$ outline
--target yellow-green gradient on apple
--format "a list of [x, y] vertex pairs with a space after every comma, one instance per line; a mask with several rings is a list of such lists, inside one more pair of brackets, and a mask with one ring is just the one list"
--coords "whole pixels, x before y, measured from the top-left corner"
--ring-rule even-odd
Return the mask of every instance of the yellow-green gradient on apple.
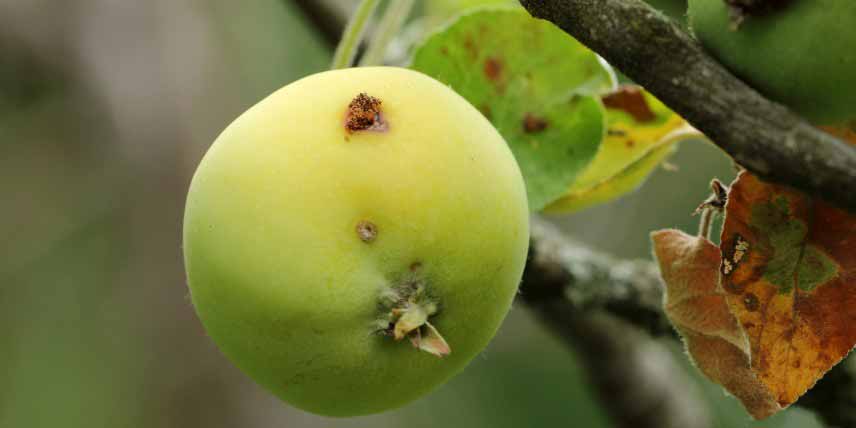
[[[523, 271], [528, 245], [528, 213], [524, 182], [513, 156], [500, 135], [480, 113], [449, 88], [420, 73], [401, 68], [375, 67], [331, 71], [312, 75], [282, 88], [240, 116], [219, 136], [200, 163], [189, 190], [184, 221], [184, 253], [192, 302], [209, 335], [228, 358], [256, 381], [292, 405], [314, 413], [336, 416], [369, 414], [397, 407], [422, 396], [457, 373], [488, 344], [508, 311]], [[377, 113], [365, 115], [376, 126], [348, 129], [356, 100], [379, 107]]]

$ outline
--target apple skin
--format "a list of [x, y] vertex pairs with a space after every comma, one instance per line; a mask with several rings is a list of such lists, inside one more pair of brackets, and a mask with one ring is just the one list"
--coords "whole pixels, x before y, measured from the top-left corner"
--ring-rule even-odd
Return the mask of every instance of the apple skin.
[[[428, 76], [403, 68], [373, 67], [322, 72], [287, 85], [242, 114], [213, 143], [195, 173], [188, 193], [184, 223], [184, 255], [192, 302], [208, 334], [228, 358], [253, 379], [293, 406], [318, 414], [333, 416], [364, 415], [398, 407], [429, 392], [463, 369], [491, 340], [509, 309], [522, 275], [528, 248], [528, 208], [522, 176], [510, 150], [493, 126], [460, 95]], [[452, 348], [443, 359], [415, 349], [408, 341], [375, 334], [382, 289], [400, 281], [416, 268], [439, 303], [439, 312], [430, 319]], [[387, 131], [346, 131], [343, 125], [348, 103], [361, 92], [380, 98]], [[377, 235], [368, 243], [354, 229], [366, 220], [376, 226]]]
[[817, 125], [835, 124], [856, 118], [856, 0], [792, 0], [781, 10], [766, 15], [746, 17], [738, 29], [734, 29], [724, 0], [689, 0], [690, 25], [695, 35], [714, 56], [741, 78], [771, 99], [786, 105]]
[[686, 25], [686, 20], [687, 4], [686, 0], [646, 0], [646, 2], [683, 25]]

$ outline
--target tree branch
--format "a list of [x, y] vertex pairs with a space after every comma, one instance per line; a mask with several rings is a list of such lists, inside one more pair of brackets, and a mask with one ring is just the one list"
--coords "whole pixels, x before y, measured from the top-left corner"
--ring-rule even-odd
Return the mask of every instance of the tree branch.
[[[621, 261], [607, 255], [597, 253], [567, 238], [554, 226], [538, 218], [532, 218], [530, 252], [521, 287], [521, 299], [532, 308], [551, 330], [579, 352], [590, 369], [589, 374], [603, 374], [607, 379], [592, 378], [592, 382], [605, 397], [612, 397], [603, 402], [612, 407], [610, 414], [620, 419], [632, 414], [628, 427], [666, 426], [662, 420], [682, 420], [682, 410], [664, 407], [650, 421], [633, 408], [622, 408], [622, 397], [636, 397], [642, 387], [651, 404], [672, 400], [685, 400], [690, 387], [676, 388], [682, 384], [679, 378], [670, 378], [671, 386], [645, 379], [660, 372], [642, 369], [633, 364], [638, 353], [627, 351], [643, 344], [632, 332], [642, 330], [654, 336], [678, 338], [662, 310], [662, 287], [657, 267], [650, 261]], [[856, 357], [851, 357], [834, 368], [796, 403], [815, 412], [830, 427], [856, 427]], [[632, 373], [627, 367], [635, 367], [640, 373]], [[616, 390], [625, 391], [616, 397]]]
[[703, 50], [699, 43], [672, 21], [640, 0], [520, 0], [521, 4], [535, 17], [549, 20], [602, 56], [612, 65], [643, 86], [710, 138], [738, 163], [765, 180], [794, 187], [852, 212], [856, 212], [856, 149], [814, 127], [784, 107], [768, 100], [733, 75]]
[[521, 298], [529, 304], [539, 305], [543, 302], [560, 302], [567, 312], [579, 312], [596, 309], [606, 312], [655, 336], [669, 336], [678, 337], [662, 310], [663, 293], [658, 269], [654, 263], [642, 260], [632, 261], [618, 260], [610, 256], [596, 252], [565, 237], [557, 227], [537, 217], [533, 217], [530, 228], [531, 234], [530, 252], [521, 287]]
[[643, 261], [621, 261], [592, 251], [563, 237], [556, 227], [536, 218], [532, 220], [530, 254], [524, 274], [520, 297], [553, 332], [575, 350], [585, 366], [589, 380], [616, 428], [709, 428], [711, 420], [694, 386], [673, 356], [643, 332], [674, 337], [674, 331], [661, 311], [662, 293], [657, 269], [652, 263]]

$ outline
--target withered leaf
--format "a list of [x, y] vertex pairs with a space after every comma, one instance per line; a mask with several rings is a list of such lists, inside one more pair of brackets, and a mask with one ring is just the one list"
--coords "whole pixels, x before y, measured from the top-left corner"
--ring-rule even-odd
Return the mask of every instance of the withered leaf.
[[780, 410], [780, 406], [755, 374], [751, 366], [748, 340], [733, 314], [729, 311], [725, 294], [720, 285], [720, 253], [718, 247], [705, 238], [691, 236], [677, 230], [662, 230], [652, 233], [654, 250], [666, 288], [664, 303], [664, 311], [683, 338], [687, 351], [695, 364], [708, 378], [724, 387], [741, 401], [754, 418], [764, 418]]

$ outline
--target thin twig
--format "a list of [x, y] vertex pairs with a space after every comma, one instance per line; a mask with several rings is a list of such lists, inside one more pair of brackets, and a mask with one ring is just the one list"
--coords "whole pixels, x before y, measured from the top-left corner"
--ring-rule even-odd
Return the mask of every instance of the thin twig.
[[674, 336], [674, 332], [660, 309], [662, 294], [657, 268], [647, 261], [627, 262], [594, 252], [565, 238], [554, 226], [536, 218], [532, 223], [532, 240], [529, 257], [521, 288], [521, 300], [531, 307], [549, 329], [576, 351], [586, 368], [587, 376], [612, 422], [619, 428], [706, 428], [711, 426], [710, 418], [696, 389], [672, 355], [637, 327], [655, 335]]
[[331, 66], [331, 69], [338, 69], [350, 67], [356, 54], [358, 46], [363, 37], [367, 24], [378, 4], [380, 0], [362, 0], [346, 26], [341, 39], [335, 51]]
[[378, 25], [375, 29], [368, 47], [360, 62], [360, 66], [382, 65], [389, 44], [399, 32], [403, 24], [414, 6], [415, 0], [395, 0], [388, 5], [383, 17]]

